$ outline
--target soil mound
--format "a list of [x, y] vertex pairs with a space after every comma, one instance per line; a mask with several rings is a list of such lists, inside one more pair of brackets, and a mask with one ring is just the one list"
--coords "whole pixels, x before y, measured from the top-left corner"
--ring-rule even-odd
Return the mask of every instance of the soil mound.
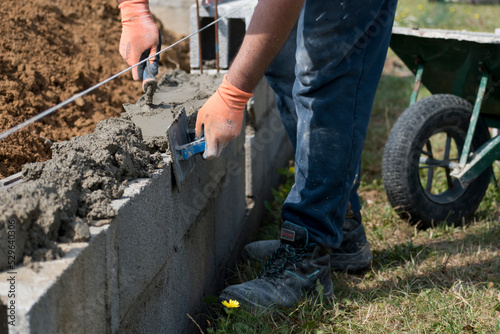
[[[115, 0], [94, 0], [80, 1], [58, 0], [2, 0], [0, 11], [2, 17], [0, 47], [0, 133], [5, 130], [31, 117], [126, 68], [126, 64], [119, 55], [118, 48], [121, 31], [120, 14]], [[127, 73], [122, 76], [38, 122], [0, 141], [0, 179], [18, 172], [26, 162], [45, 161], [51, 157], [51, 143], [61, 141], [92, 132], [98, 121], [119, 115], [122, 111], [122, 104], [134, 102], [142, 95], [141, 84], [132, 80], [131, 74]], [[188, 45], [186, 41], [161, 55], [161, 72], [165, 73], [166, 69], [179, 67], [189, 71]], [[161, 28], [163, 45], [168, 45], [181, 38]]]

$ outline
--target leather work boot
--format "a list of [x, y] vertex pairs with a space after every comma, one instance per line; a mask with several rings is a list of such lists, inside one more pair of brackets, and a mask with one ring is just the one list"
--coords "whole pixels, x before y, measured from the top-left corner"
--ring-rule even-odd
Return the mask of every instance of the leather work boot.
[[[370, 268], [373, 257], [361, 220], [361, 215], [359, 212], [355, 213], [349, 210], [347, 214], [343, 228], [343, 240], [338, 249], [332, 249], [330, 254], [331, 262], [330, 260], [332, 270], [346, 272], [358, 272]], [[271, 257], [273, 253], [280, 245], [280, 240], [261, 240], [249, 244], [245, 246], [242, 252], [243, 259], [248, 260], [262, 262]]]
[[289, 222], [284, 222], [281, 231], [281, 244], [267, 262], [259, 275], [256, 279], [241, 284], [230, 286], [223, 290], [219, 298], [223, 300], [236, 300], [245, 308], [252, 311], [268, 311], [281, 307], [291, 307], [297, 304], [302, 298], [314, 298], [318, 293], [316, 287], [318, 280], [323, 288], [323, 295], [327, 298], [333, 298], [334, 294], [330, 268], [330, 257], [327, 250], [316, 244], [308, 243], [308, 231], [304, 228]]

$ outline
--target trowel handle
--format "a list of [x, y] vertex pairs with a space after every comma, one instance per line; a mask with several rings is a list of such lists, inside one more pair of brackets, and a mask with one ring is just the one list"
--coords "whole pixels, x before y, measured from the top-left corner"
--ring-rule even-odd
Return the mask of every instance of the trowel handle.
[[193, 156], [197, 154], [202, 153], [205, 151], [205, 138], [203, 137], [199, 139], [192, 142], [188, 144], [182, 145], [178, 147], [178, 151], [181, 153], [182, 159], [180, 160], [186, 160]]
[[[155, 77], [155, 64], [150, 64], [147, 60], [145, 68], [143, 72], [143, 82], [142, 84], [143, 92], [147, 92], [147, 90], [148, 86], [152, 85], [153, 91], [156, 90], [157, 85], [157, 81]], [[157, 68], [157, 64], [156, 67], [156, 73], [158, 72]]]

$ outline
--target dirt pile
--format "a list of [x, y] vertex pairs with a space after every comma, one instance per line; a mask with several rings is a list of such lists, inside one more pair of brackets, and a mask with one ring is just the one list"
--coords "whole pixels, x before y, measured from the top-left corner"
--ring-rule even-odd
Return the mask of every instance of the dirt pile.
[[17, 261], [34, 261], [49, 260], [62, 255], [55, 242], [84, 241], [90, 236], [88, 225], [100, 225], [107, 222], [117, 214], [110, 205], [111, 200], [121, 197], [128, 181], [142, 177], [150, 177], [153, 169], [161, 167], [162, 159], [159, 153], [150, 154], [143, 140], [140, 129], [132, 122], [121, 118], [112, 118], [98, 123], [94, 133], [73, 138], [69, 141], [53, 144], [53, 158], [45, 162], [39, 162], [25, 165], [23, 169], [24, 183], [0, 192], [0, 202], [2, 206], [0, 213], [0, 255], [0, 270], [7, 268], [8, 234], [9, 224], [16, 227]]
[[[0, 132], [5, 130], [31, 117], [126, 68], [126, 64], [119, 55], [118, 48], [121, 31], [120, 15], [115, 0], [94, 0], [80, 1], [58, 0], [2, 0], [0, 11], [2, 17], [0, 47]], [[0, 142], [0, 178], [19, 172], [24, 163], [48, 160], [51, 156], [51, 143], [70, 139], [75, 136], [92, 132], [98, 121], [119, 115], [122, 111], [122, 104], [134, 102], [141, 94], [141, 83], [132, 81], [130, 73], [126, 74], [58, 111], [54, 114], [5, 139]], [[162, 54], [161, 61], [161, 71], [179, 66], [189, 71], [188, 41]], [[162, 29], [163, 44], [168, 45], [181, 38]]]

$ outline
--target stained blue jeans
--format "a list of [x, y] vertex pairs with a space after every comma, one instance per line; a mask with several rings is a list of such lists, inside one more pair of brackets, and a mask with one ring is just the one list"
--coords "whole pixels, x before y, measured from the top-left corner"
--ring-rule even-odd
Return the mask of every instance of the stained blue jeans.
[[282, 120], [295, 152], [295, 184], [282, 208], [282, 219], [307, 228], [311, 241], [336, 249], [342, 241], [342, 228], [349, 200], [354, 211], [361, 210], [355, 179], [359, 173], [360, 159], [376, 90], [382, 71], [389, 43], [397, 0], [306, 0], [296, 26], [284, 46], [267, 71], [266, 78], [277, 95], [277, 101]]

